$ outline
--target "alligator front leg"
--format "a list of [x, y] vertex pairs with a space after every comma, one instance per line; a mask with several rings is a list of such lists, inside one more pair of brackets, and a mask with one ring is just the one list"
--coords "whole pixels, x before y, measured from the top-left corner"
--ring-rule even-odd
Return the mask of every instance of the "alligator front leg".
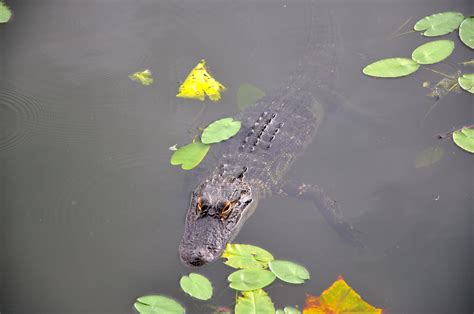
[[312, 201], [320, 211], [326, 220], [336, 231], [343, 239], [355, 246], [362, 247], [363, 245], [358, 236], [361, 233], [350, 224], [343, 219], [342, 213], [337, 203], [321, 190], [318, 186], [309, 184], [295, 184], [294, 182], [286, 181], [278, 186], [273, 190], [273, 194], [296, 197]]

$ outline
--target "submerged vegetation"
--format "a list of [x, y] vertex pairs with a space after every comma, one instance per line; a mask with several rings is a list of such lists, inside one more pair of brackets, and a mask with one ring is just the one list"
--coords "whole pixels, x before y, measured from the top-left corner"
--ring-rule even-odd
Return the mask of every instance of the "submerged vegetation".
[[129, 75], [129, 78], [132, 80], [140, 83], [147, 86], [152, 84], [154, 80], [153, 79], [152, 74], [150, 70], [146, 69], [146, 70], [141, 71], [133, 73], [134, 74]]
[[[297, 314], [302, 312], [296, 307], [287, 306], [282, 309], [276, 309], [269, 295], [262, 289], [273, 283], [277, 278], [284, 282], [292, 284], [301, 284], [310, 279], [310, 275], [306, 267], [290, 261], [275, 260], [272, 254], [260, 247], [244, 244], [228, 244], [222, 258], [226, 259], [225, 264], [231, 267], [240, 269], [228, 275], [229, 287], [238, 293], [234, 309], [235, 314]], [[333, 284], [318, 297], [307, 295], [303, 313], [379, 313], [383, 311], [365, 302], [340, 276]], [[134, 305], [135, 309], [140, 313], [153, 314], [163, 313], [180, 314], [185, 313], [184, 307], [176, 301], [163, 295], [150, 295], [138, 298]], [[180, 281], [181, 289], [190, 296], [199, 300], [209, 300], [212, 296], [213, 291], [211, 282], [205, 277], [199, 274], [192, 273], [187, 276], [183, 276]], [[225, 313], [230, 313], [230, 309], [225, 308]]]

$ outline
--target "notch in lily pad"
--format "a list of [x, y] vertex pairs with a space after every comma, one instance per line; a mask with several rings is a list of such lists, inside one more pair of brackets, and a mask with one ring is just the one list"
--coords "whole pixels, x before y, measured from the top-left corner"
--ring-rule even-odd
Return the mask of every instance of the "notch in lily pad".
[[211, 144], [220, 142], [228, 139], [232, 137], [237, 134], [241, 127], [241, 122], [233, 120], [233, 118], [222, 118], [224, 119], [217, 120], [208, 125], [203, 131], [201, 138], [202, 143], [207, 144]]
[[275, 314], [275, 308], [270, 298], [266, 292], [260, 288], [256, 290], [243, 292], [237, 299], [235, 310], [235, 314]]
[[180, 147], [172, 154], [170, 162], [173, 165], [181, 165], [182, 170], [190, 170], [194, 168], [201, 163], [207, 154], [210, 148], [210, 146], [202, 143], [198, 141], [193, 141], [195, 142]]
[[133, 73], [134, 74], [129, 75], [129, 78], [134, 81], [141, 83], [143, 85], [147, 86], [152, 84], [154, 80], [153, 79], [151, 71], [149, 69], [145, 69], [145, 70]]
[[464, 18], [463, 14], [458, 12], [441, 12], [423, 18], [418, 21], [414, 26], [415, 31], [423, 32], [423, 36], [430, 37], [439, 36], [447, 34], [453, 31], [459, 27]]
[[181, 304], [174, 300], [168, 297], [160, 295], [150, 295], [148, 296], [143, 296], [137, 299], [137, 300], [134, 304], [135, 309], [140, 313], [145, 314], [160, 314], [164, 313], [173, 314], [184, 314], [185, 310]]
[[411, 59], [405, 58], [388, 58], [386, 59], [379, 60], [368, 65], [363, 69], [363, 73], [369, 76], [383, 78], [394, 78], [406, 76], [411, 74], [417, 71], [420, 66], [419, 64]]
[[191, 296], [200, 300], [209, 300], [212, 296], [213, 292], [213, 288], [211, 283], [205, 276], [195, 273], [190, 273], [189, 276], [183, 276], [180, 280], [180, 286], [182, 290]]
[[12, 13], [8, 6], [2, 1], [0, 0], [0, 24], [6, 23], [9, 22], [12, 16]]

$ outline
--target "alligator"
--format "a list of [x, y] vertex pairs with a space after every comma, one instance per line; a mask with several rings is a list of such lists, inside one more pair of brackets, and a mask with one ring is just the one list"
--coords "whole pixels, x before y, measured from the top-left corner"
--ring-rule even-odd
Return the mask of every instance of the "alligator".
[[220, 257], [228, 243], [232, 241], [239, 232], [242, 226], [255, 210], [259, 201], [273, 194], [293, 195], [308, 199], [314, 202], [328, 222], [345, 238], [351, 240], [356, 239], [352, 226], [344, 221], [337, 204], [317, 186], [306, 184], [296, 184], [283, 178], [296, 158], [312, 140], [321, 121], [322, 102], [333, 99], [330, 84], [334, 80], [337, 55], [335, 50], [336, 28], [332, 14], [316, 8], [319, 14], [312, 17], [312, 28], [308, 47], [309, 53], [304, 55], [297, 69], [285, 85], [262, 98], [257, 103], [238, 114], [235, 119], [241, 121], [241, 128], [238, 134], [227, 141], [221, 143], [220, 152], [215, 165], [192, 193], [189, 207], [186, 216], [184, 232], [179, 248], [180, 259], [186, 266], [199, 267], [214, 261]]

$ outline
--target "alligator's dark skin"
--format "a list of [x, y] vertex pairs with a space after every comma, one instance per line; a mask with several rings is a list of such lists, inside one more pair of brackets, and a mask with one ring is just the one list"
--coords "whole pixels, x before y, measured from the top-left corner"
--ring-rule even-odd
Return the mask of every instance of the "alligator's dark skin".
[[186, 217], [185, 230], [179, 249], [180, 257], [183, 263], [189, 266], [202, 266], [219, 258], [225, 247], [238, 233], [245, 220], [253, 213], [259, 200], [273, 193], [286, 193], [297, 194], [313, 200], [320, 208], [329, 222], [351, 238], [351, 228], [342, 219], [334, 202], [328, 198], [316, 187], [308, 185], [298, 185], [286, 184], [283, 177], [295, 159], [311, 141], [321, 120], [322, 107], [321, 102], [328, 98], [328, 84], [334, 72], [335, 59], [333, 22], [328, 12], [319, 12], [312, 24], [316, 31], [310, 44], [311, 52], [305, 56], [301, 67], [287, 84], [272, 94], [262, 99], [254, 106], [250, 107], [234, 118], [242, 122], [242, 127], [238, 134], [229, 140], [220, 144], [222, 152], [214, 169], [194, 190]]

